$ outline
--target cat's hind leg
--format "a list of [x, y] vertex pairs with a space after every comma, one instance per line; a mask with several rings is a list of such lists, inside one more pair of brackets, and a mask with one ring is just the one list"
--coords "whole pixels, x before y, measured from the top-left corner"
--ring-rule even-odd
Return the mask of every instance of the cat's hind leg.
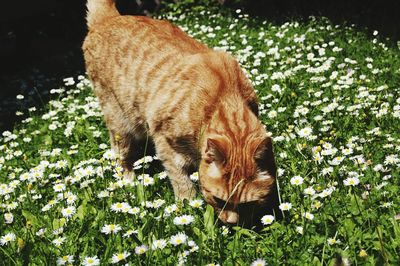
[[101, 106], [105, 121], [110, 134], [111, 147], [118, 156], [122, 167], [124, 168], [123, 177], [131, 180], [134, 178], [133, 163], [137, 160], [141, 158], [143, 154], [140, 147], [145, 137], [145, 130], [141, 124], [137, 122], [139, 119], [136, 120], [131, 117], [128, 118], [125, 114], [117, 100], [111, 95], [107, 95], [106, 98], [99, 97], [99, 101]]

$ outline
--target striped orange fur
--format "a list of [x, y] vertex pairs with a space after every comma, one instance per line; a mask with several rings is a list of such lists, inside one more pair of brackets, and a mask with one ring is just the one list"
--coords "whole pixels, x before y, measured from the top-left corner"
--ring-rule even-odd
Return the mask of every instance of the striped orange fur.
[[220, 219], [228, 223], [237, 223], [249, 217], [240, 206], [251, 203], [253, 210], [260, 210], [273, 202], [270, 197], [275, 191], [275, 166], [271, 141], [265, 129], [257, 117], [257, 101], [254, 89], [235, 59], [227, 53], [215, 51], [188, 36], [176, 26], [166, 21], [137, 16], [119, 16], [113, 0], [89, 0], [87, 16], [89, 31], [83, 46], [84, 55], [88, 74], [93, 83], [95, 93], [99, 100], [110, 135], [112, 146], [119, 154], [127, 177], [133, 176], [132, 165], [145, 137], [150, 136], [155, 146], [158, 156], [162, 161], [169, 175], [177, 199], [191, 198], [195, 197], [195, 187], [188, 176], [195, 170], [199, 170], [200, 183], [204, 198], [218, 210]]

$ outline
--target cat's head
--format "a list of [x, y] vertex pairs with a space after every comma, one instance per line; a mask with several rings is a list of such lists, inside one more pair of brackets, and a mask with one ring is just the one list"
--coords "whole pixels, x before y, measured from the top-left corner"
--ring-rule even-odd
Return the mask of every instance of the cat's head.
[[221, 135], [212, 135], [206, 137], [204, 144], [199, 171], [199, 175], [202, 192], [206, 201], [217, 211], [219, 219], [223, 222], [229, 224], [235, 224], [247, 226], [254, 224], [260, 221], [261, 216], [267, 213], [271, 213], [277, 203], [276, 199], [275, 176], [276, 169], [272, 146], [271, 138], [267, 137], [250, 137], [241, 143], [237, 143], [225, 136]]

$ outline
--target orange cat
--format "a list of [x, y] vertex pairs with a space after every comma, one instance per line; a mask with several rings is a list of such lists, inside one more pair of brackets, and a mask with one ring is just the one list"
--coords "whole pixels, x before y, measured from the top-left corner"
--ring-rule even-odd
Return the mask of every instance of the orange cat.
[[275, 206], [275, 166], [271, 140], [257, 116], [257, 101], [253, 87], [234, 58], [229, 54], [215, 51], [198, 42], [187, 35], [177, 27], [165, 21], [135, 16], [120, 16], [113, 0], [89, 0], [87, 20], [89, 31], [83, 46], [86, 68], [94, 87], [94, 91], [100, 102], [110, 134], [112, 146], [119, 154], [127, 177], [133, 177], [132, 165], [135, 153], [140, 149], [140, 142], [150, 136], [155, 145], [157, 153], [167, 171], [177, 199], [193, 198], [196, 194], [195, 187], [189, 178], [190, 173], [198, 169], [201, 188], [205, 199], [218, 211], [220, 219], [227, 223], [241, 223], [251, 219], [255, 215], [265, 214], [267, 205]]

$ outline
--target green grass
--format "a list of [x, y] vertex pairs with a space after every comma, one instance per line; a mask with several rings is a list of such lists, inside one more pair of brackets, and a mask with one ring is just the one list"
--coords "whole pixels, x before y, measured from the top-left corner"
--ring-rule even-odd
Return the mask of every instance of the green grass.
[[[143, 180], [130, 184], [120, 179], [121, 169], [110, 151], [108, 135], [98, 104], [91, 91], [90, 83], [82, 76], [66, 82], [66, 90], [55, 91], [53, 99], [45, 108], [30, 111], [26, 119], [11, 132], [4, 132], [0, 141], [0, 265], [54, 265], [70, 258], [73, 265], [78, 265], [95, 256], [106, 266], [117, 253], [127, 252], [131, 254], [118, 264], [143, 265], [205, 265], [213, 263], [223, 265], [247, 265], [265, 262], [269, 265], [331, 265], [338, 256], [352, 265], [398, 265], [400, 261], [400, 224], [394, 217], [399, 213], [400, 89], [400, 51], [381, 42], [379, 35], [371, 37], [347, 27], [334, 25], [320, 19], [276, 25], [238, 13], [231, 14], [214, 8], [194, 7], [189, 11], [180, 6], [163, 15], [209, 46], [229, 51], [235, 55], [249, 74], [259, 95], [262, 121], [273, 134], [281, 201], [292, 205], [282, 219], [265, 226], [260, 233], [238, 227], [229, 228], [216, 225], [216, 218], [210, 206], [175, 202], [170, 184], [164, 174], [145, 175], [155, 170], [150, 162], [138, 164], [137, 172]], [[195, 220], [186, 226], [174, 222], [174, 218], [187, 215]], [[153, 242], [165, 239], [165, 247], [154, 249]], [[182, 241], [178, 246], [172, 236], [179, 234]], [[7, 242], [6, 235], [15, 238]], [[111, 228], [115, 233], [106, 234]], [[295, 180], [303, 181], [296, 185]]]

